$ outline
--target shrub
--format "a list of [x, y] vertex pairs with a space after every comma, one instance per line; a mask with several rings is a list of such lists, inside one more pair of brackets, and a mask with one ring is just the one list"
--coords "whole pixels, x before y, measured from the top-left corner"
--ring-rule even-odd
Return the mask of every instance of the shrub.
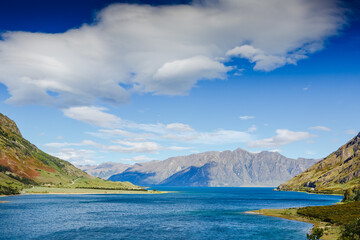
[[307, 239], [312, 240], [318, 240], [322, 237], [324, 233], [324, 229], [320, 228], [314, 228], [313, 227], [312, 232], [311, 234], [307, 234]]
[[360, 238], [360, 218], [355, 221], [349, 224], [344, 225], [342, 228], [340, 239], [343, 240], [359, 240]]

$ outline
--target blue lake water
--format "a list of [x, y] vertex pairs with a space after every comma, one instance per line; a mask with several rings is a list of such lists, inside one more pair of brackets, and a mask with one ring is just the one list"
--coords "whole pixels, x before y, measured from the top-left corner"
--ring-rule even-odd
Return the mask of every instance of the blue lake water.
[[284, 208], [323, 205], [329, 205], [341, 200], [341, 196], [318, 195], [293, 192], [280, 192], [274, 191], [270, 188], [155, 188], [159, 190], [179, 191], [175, 193], [148, 195], [33, 195], [14, 196], [1, 198], [0, 201], [10, 201], [6, 203], [0, 203], [0, 239], [134, 239], [266, 239], [306, 239], [306, 233], [312, 226], [311, 224], [264, 216], [247, 214], [243, 212], [264, 208]]

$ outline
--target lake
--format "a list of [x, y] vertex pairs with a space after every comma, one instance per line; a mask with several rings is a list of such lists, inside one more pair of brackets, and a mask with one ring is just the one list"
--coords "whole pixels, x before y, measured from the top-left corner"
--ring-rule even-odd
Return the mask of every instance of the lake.
[[269, 188], [155, 188], [158, 190], [177, 191], [173, 193], [148, 195], [118, 195], [114, 194], [92, 195], [27, 195], [4, 197], [0, 199], [9, 203], [0, 203], [0, 239], [134, 239], [266, 239], [306, 239], [306, 234], [312, 226], [311, 224], [271, 217], [247, 214], [243, 212], [265, 208], [283, 208], [325, 205], [329, 205], [341, 200], [342, 196], [320, 195], [292, 192], [279, 192]]

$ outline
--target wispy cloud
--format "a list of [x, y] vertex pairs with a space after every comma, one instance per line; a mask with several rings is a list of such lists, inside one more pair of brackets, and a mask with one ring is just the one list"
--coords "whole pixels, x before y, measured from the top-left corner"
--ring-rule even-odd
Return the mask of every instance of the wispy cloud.
[[121, 162], [144, 162], [152, 160], [152, 159], [144, 155], [138, 155], [140, 156], [135, 156], [131, 158], [124, 158], [118, 160]]
[[108, 150], [123, 153], [154, 153], [158, 151], [163, 147], [158, 144], [159, 143], [153, 142], [132, 142], [120, 140], [118, 140], [112, 141], [118, 145], [114, 145], [104, 146], [102, 147], [106, 150]]
[[97, 162], [94, 160], [96, 152], [92, 150], [84, 149], [65, 148], [61, 149], [58, 149], [58, 152], [51, 154], [59, 158], [70, 162], [75, 165], [93, 165]]
[[120, 125], [121, 121], [121, 119], [114, 115], [109, 113], [106, 113], [107, 109], [102, 107], [88, 106], [84, 106], [80, 107], [72, 107], [65, 109], [63, 109], [64, 114], [68, 117], [74, 119], [91, 124], [97, 126], [107, 128], [114, 128]]
[[240, 116], [239, 118], [242, 120], [246, 120], [253, 119], [256, 117], [254, 116]]
[[44, 144], [44, 146], [48, 147], [57, 148], [73, 146], [96, 146], [100, 145], [90, 140], [84, 140], [81, 142], [77, 143], [61, 142], [56, 142]]
[[316, 126], [308, 128], [312, 130], [327, 131], [327, 132], [331, 131], [331, 129], [327, 127], [323, 126]]
[[307, 132], [296, 132], [286, 129], [277, 129], [276, 131], [277, 135], [273, 137], [265, 139], [253, 141], [248, 144], [249, 147], [254, 148], [262, 148], [277, 147], [285, 145], [291, 143], [303, 140], [314, 137], [316, 136], [311, 134]]
[[246, 131], [250, 133], [257, 131], [257, 127], [254, 125], [253, 125]]

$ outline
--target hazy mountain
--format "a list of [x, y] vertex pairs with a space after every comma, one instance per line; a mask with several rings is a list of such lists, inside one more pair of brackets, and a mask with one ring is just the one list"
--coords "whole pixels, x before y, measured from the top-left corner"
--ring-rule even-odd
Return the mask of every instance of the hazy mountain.
[[105, 179], [107, 179], [113, 175], [121, 173], [131, 166], [132, 165], [119, 163], [111, 162], [107, 162], [97, 165], [81, 165], [77, 166], [77, 167], [91, 175], [94, 176]]
[[136, 164], [119, 174], [113, 175], [109, 179], [115, 181], [129, 181], [135, 184], [145, 186], [153, 185], [176, 186], [268, 186], [275, 186], [297, 175], [318, 161], [311, 159], [293, 159], [287, 158], [278, 153], [272, 152], [251, 153], [239, 148], [233, 151], [229, 151], [217, 152], [215, 151], [169, 158], [163, 161], [153, 161], [140, 164]]
[[279, 190], [298, 190], [324, 192], [343, 192], [345, 189], [360, 186], [360, 132], [358, 135], [330, 155], [300, 174], [278, 187]]
[[20, 192], [20, 190], [26, 186], [32, 185], [63, 186], [74, 185], [74, 181], [80, 179], [84, 180], [79, 182], [84, 182], [81, 186], [85, 188], [90, 188], [94, 187], [99, 188], [106, 185], [106, 188], [138, 188], [130, 183], [115, 183], [96, 178], [88, 174], [77, 168], [70, 163], [45, 153], [23, 138], [15, 122], [0, 113], [0, 194], [15, 194]]

